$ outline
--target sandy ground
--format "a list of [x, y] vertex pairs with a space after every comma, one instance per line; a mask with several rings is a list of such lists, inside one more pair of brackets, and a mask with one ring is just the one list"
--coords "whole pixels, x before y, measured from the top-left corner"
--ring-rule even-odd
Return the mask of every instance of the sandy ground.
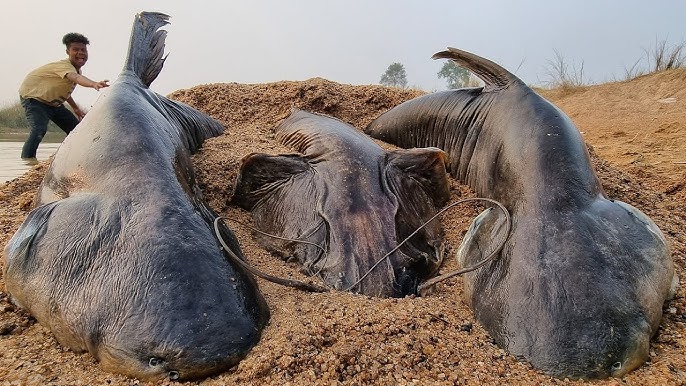
[[[258, 280], [273, 314], [259, 344], [235, 369], [205, 380], [186, 384], [216, 385], [233, 384], [260, 385], [369, 385], [532, 384], [547, 385], [582, 382], [549, 378], [495, 346], [462, 299], [462, 280], [458, 278], [439, 284], [435, 293], [425, 298], [379, 299], [344, 293], [310, 294]], [[541, 91], [573, 119], [589, 144], [594, 164], [608, 195], [636, 206], [653, 218], [670, 242], [677, 271], [685, 282], [686, 254], [686, 69], [644, 76], [631, 81], [567, 90]], [[271, 129], [286, 116], [291, 106], [332, 115], [360, 128], [382, 112], [422, 92], [371, 86], [340, 85], [320, 78], [307, 81], [249, 85], [231, 83], [199, 86], [173, 93], [172, 98], [188, 103], [220, 120], [227, 128], [226, 134], [208, 141], [194, 159], [205, 198], [219, 214], [252, 224], [249, 214], [228, 204], [240, 159], [251, 152], [281, 153], [289, 151], [275, 141]], [[102, 371], [89, 354], [76, 354], [59, 346], [49, 331], [9, 302], [5, 292], [0, 293], [0, 385], [132, 385], [139, 381]], [[625, 377], [593, 382], [599, 385], [686, 385], [686, 303], [683, 285], [674, 299], [665, 304], [663, 321], [651, 344], [650, 361]], [[33, 197], [47, 166], [47, 161], [19, 178], [0, 186], [0, 243], [3, 247], [31, 209]], [[246, 256], [259, 269], [279, 276], [305, 279], [294, 265], [285, 263], [260, 248], [244, 225], [228, 223], [235, 230]], [[468, 205], [442, 216], [448, 240], [453, 249], [443, 265], [442, 273], [456, 268], [454, 252], [479, 207]], [[471, 194], [466, 188], [453, 181], [452, 201]], [[4, 290], [4, 279], [0, 279], [0, 290]]]

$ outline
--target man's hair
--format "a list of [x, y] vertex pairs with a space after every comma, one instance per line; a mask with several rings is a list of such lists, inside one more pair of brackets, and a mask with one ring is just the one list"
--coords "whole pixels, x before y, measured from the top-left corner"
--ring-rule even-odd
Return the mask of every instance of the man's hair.
[[89, 42], [88, 38], [81, 34], [71, 32], [73, 33], [68, 33], [63, 37], [62, 42], [62, 43], [66, 45], [67, 49], [73, 43], [82, 43], [87, 45], [90, 43]]

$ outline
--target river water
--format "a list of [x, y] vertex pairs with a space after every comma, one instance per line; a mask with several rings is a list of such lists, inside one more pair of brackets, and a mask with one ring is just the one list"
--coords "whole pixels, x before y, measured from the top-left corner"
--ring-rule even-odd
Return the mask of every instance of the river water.
[[[34, 164], [21, 159], [21, 152], [24, 142], [26, 136], [16, 135], [0, 135], [0, 183], [4, 183], [20, 176], [32, 168]], [[49, 132], [45, 137], [39, 146], [37, 152], [37, 160], [42, 161], [47, 160], [50, 156], [54, 154], [62, 142], [64, 135], [55, 135]]]

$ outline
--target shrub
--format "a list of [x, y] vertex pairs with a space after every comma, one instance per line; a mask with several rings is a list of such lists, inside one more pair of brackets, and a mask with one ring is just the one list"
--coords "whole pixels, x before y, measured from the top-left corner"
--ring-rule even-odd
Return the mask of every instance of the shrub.
[[684, 67], [686, 64], [686, 52], [684, 51], [685, 43], [684, 41], [681, 42], [672, 46], [668, 46], [666, 39], [659, 41], [656, 40], [656, 44], [652, 51], [644, 50], [651, 64], [650, 72], [655, 72]]
[[[25, 116], [24, 110], [19, 101], [12, 103], [6, 103], [0, 106], [0, 128], [7, 129], [12, 129], [24, 131], [28, 131], [29, 129], [28, 123]], [[48, 129], [49, 132], [53, 131], [62, 132], [60, 128], [52, 122], [49, 122]]]
[[548, 79], [545, 83], [548, 87], [553, 88], [571, 89], [580, 87], [584, 85], [583, 73], [584, 67], [583, 60], [578, 68], [573, 62], [571, 66], [557, 50], [554, 50], [555, 54], [555, 60], [547, 60], [548, 64], [546, 72]]
[[28, 129], [28, 124], [25, 117], [24, 111], [22, 107], [19, 102], [16, 102], [12, 104], [6, 104], [0, 107], [0, 127], [4, 127], [14, 129], [21, 129], [19, 128]]
[[[625, 73], [624, 80], [630, 80], [643, 75], [667, 70], [686, 67], [686, 42], [682, 41], [673, 45], [668, 45], [666, 39], [660, 40], [656, 40], [655, 45], [652, 49], [644, 48], [644, 56], [640, 58], [629, 68], [625, 68]], [[647, 66], [640, 66], [644, 59], [647, 61]]]

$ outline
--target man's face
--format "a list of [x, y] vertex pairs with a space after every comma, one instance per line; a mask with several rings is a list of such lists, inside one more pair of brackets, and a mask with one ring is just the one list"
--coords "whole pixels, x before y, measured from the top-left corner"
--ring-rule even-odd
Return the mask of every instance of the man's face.
[[88, 59], [88, 53], [86, 44], [80, 43], [71, 43], [68, 47], [66, 51], [70, 60], [72, 64], [76, 69], [80, 69], [84, 65]]

